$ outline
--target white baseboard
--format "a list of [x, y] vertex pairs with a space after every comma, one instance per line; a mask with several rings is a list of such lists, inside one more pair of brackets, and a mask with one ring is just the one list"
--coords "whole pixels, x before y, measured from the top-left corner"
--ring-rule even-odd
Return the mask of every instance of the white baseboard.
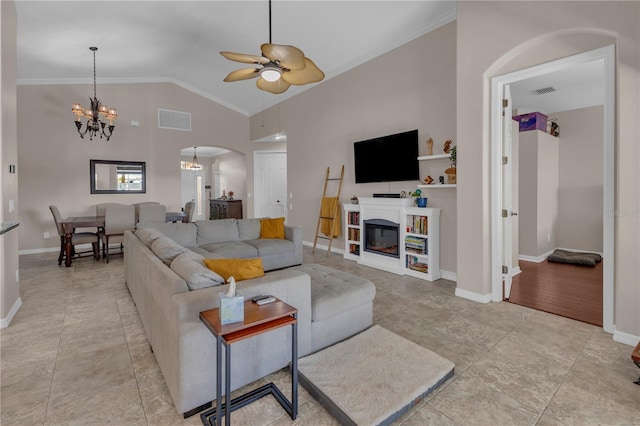
[[619, 343], [625, 344], [629, 346], [634, 347], [640, 342], [640, 336], [636, 336], [631, 334], [615, 330], [613, 334], [613, 340]]
[[[333, 253], [344, 254], [344, 250], [343, 249], [337, 248], [333, 245], [332, 244], [331, 252]], [[328, 245], [316, 243], [316, 249], [326, 250], [328, 249]], [[303, 241], [303, 246], [312, 247], [313, 247], [313, 242], [305, 241]], [[338, 240], [340, 244], [344, 243], [342, 239], [334, 239], [334, 242]]]
[[441, 277], [442, 279], [446, 279], [452, 281], [457, 282], [457, 273], [443, 270], [441, 270]]
[[456, 288], [455, 293], [456, 296], [460, 297], [477, 302], [482, 303], [487, 303], [491, 302], [491, 293], [483, 295], [472, 292], [458, 288]]
[[3, 329], [9, 326], [14, 317], [18, 311], [22, 304], [21, 298], [19, 296], [18, 298], [5, 318], [0, 319], [0, 329]]
[[553, 253], [555, 249], [574, 252], [581, 253], [596, 253], [603, 257], [603, 254], [600, 252], [578, 249], [558, 247], [547, 252], [539, 256], [532, 256], [519, 254], [518, 259], [520, 260], [538, 263], [545, 261], [547, 257]]
[[[19, 250], [19, 255], [35, 254], [53, 252], [59, 252], [60, 248], [58, 247], [52, 247], [48, 248], [31, 249], [23, 250]], [[92, 245], [89, 243], [85, 243], [87, 244], [79, 244], [75, 246], [77, 250], [78, 249], [83, 250], [88, 249], [86, 250], [92, 249]]]
[[562, 250], [580, 253], [594, 253], [599, 254], [602, 258], [604, 253], [595, 251], [590, 250], [586, 250], [570, 248], [559, 247], [556, 249]]
[[546, 260], [547, 257], [551, 254], [552, 254], [555, 249], [553, 249], [539, 256], [532, 256], [519, 254], [518, 257], [519, 260], [527, 261], [531, 262], [540, 263]]
[[521, 268], [519, 266], [512, 268], [512, 277], [520, 274], [521, 272], [522, 274]]
[[57, 248], [45, 248], [35, 249], [19, 250], [19, 255], [35, 254], [51, 252], [59, 252], [59, 247]]

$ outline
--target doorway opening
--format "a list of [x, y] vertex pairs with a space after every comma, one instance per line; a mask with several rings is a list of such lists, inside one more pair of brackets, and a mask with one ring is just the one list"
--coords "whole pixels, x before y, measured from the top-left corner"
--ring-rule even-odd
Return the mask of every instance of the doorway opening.
[[181, 202], [183, 207], [188, 201], [195, 201], [193, 220], [204, 220], [211, 219], [210, 208], [210, 200], [222, 198], [229, 199], [231, 191], [234, 200], [242, 201], [246, 193], [246, 156], [221, 147], [207, 146], [197, 146], [194, 156], [194, 147], [185, 148], [180, 150], [181, 160]]
[[[586, 273], [591, 276], [589, 286], [601, 286], [600, 297], [595, 296], [590, 303], [600, 303], [601, 320], [599, 324], [608, 332], [613, 333], [613, 253], [614, 221], [604, 212], [613, 211], [614, 179], [614, 116], [615, 50], [613, 45], [603, 48], [496, 77], [492, 79], [491, 95], [492, 127], [492, 300], [497, 301], [521, 295], [513, 292], [513, 286], [524, 284], [531, 290], [534, 285], [526, 281], [528, 277], [551, 277], [559, 282], [556, 286], [539, 287], [536, 303], [542, 300], [549, 306], [559, 303], [553, 300], [558, 290], [573, 293], [573, 309], [578, 308], [575, 297], [581, 290], [571, 290], [570, 281], [584, 282]], [[600, 81], [602, 88], [601, 125], [600, 132], [602, 144], [598, 154], [600, 163], [599, 173], [602, 188], [595, 215], [600, 221], [600, 227], [583, 224], [583, 233], [597, 234], [604, 260], [599, 266], [588, 271], [574, 265], [555, 265], [545, 263], [546, 256], [556, 248], [580, 249], [580, 247], [562, 247], [566, 239], [557, 240], [558, 234], [564, 230], [558, 228], [559, 213], [551, 216], [550, 222], [534, 238], [538, 250], [528, 257], [518, 256], [518, 248], [524, 245], [516, 236], [515, 223], [524, 219], [523, 215], [540, 212], [544, 215], [544, 208], [532, 211], [530, 206], [524, 208], [523, 203], [513, 204], [513, 193], [517, 194], [522, 185], [514, 185], [513, 191], [505, 182], [512, 183], [513, 161], [503, 162], [504, 153], [511, 151], [510, 135], [502, 118], [503, 106], [502, 99], [518, 85], [557, 72], [570, 72], [572, 68], [590, 65], [598, 67], [602, 70]], [[581, 188], [556, 186], [555, 203], [560, 204], [578, 193]], [[544, 167], [534, 169], [543, 173], [540, 185], [546, 186]], [[573, 153], [573, 163], [579, 163], [580, 151]], [[562, 123], [558, 122], [560, 129], [560, 138], [557, 144], [562, 147]], [[569, 222], [569, 227], [579, 222], [574, 210], [573, 222]], [[583, 251], [600, 251], [592, 245]], [[506, 107], [505, 116], [510, 119], [510, 110]], [[524, 168], [531, 166], [529, 156]], [[553, 312], [571, 317], [570, 313]], [[517, 276], [519, 263], [522, 272]], [[586, 311], [592, 309], [583, 306], [582, 310]], [[516, 157], [516, 153], [510, 153], [512, 158]], [[567, 276], [573, 277], [567, 282]], [[585, 206], [577, 208], [586, 210]]]

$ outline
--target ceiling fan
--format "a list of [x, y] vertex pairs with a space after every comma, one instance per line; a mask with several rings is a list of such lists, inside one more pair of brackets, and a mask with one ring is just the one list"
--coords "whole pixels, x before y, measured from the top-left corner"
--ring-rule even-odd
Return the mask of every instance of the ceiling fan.
[[221, 55], [230, 60], [243, 63], [259, 64], [262, 68], [246, 68], [233, 71], [226, 76], [225, 83], [257, 78], [256, 86], [260, 89], [276, 94], [284, 93], [292, 85], [305, 85], [323, 80], [325, 75], [301, 50], [293, 46], [272, 44], [271, 39], [271, 0], [269, 0], [269, 42], [261, 45], [262, 56], [224, 51], [220, 52]]

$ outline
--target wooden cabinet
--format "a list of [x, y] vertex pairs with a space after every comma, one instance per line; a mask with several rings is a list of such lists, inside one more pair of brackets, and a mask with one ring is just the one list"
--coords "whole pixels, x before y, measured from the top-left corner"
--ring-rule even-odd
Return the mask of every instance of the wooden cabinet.
[[242, 200], [230, 200], [210, 199], [210, 213], [209, 220], [233, 218], [238, 219], [243, 219], [242, 208]]

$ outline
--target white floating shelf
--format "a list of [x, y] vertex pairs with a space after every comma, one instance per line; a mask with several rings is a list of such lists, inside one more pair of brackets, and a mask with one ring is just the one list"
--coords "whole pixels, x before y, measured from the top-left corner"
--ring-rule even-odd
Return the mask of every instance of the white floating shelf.
[[438, 154], [434, 155], [420, 156], [416, 158], [420, 161], [428, 160], [443, 159], [447, 158], [447, 159], [451, 157], [451, 154], [445, 154]]
[[429, 189], [448, 188], [455, 188], [458, 186], [455, 184], [434, 184], [426, 185], [422, 184], [424, 185], [417, 185], [418, 188], [423, 189]]

